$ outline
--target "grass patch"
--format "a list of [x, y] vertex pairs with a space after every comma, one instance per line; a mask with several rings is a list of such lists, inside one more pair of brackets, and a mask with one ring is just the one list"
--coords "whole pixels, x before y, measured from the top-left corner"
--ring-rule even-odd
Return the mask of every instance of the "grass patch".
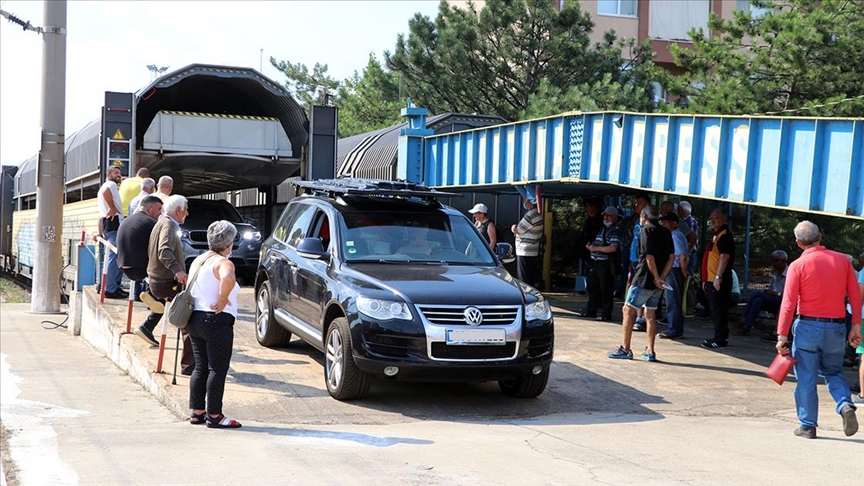
[[23, 288], [13, 281], [4, 277], [0, 277], [0, 302], [9, 303], [30, 303], [30, 295], [29, 291]]

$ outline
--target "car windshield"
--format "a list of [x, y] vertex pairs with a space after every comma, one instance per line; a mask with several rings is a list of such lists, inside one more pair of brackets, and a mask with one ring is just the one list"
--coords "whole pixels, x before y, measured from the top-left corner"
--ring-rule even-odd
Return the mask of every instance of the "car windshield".
[[390, 212], [376, 211], [343, 213], [341, 250], [347, 262], [382, 262], [395, 263], [420, 262], [477, 265], [494, 265], [495, 261], [490, 248], [464, 216], [447, 214], [443, 212], [425, 213]]
[[227, 204], [214, 204], [210, 203], [204, 204], [198, 204], [189, 199], [188, 204], [189, 213], [184, 223], [183, 227], [201, 227], [206, 228], [213, 222], [219, 220], [226, 220], [233, 223], [242, 223], [243, 221], [238, 212], [231, 206]]

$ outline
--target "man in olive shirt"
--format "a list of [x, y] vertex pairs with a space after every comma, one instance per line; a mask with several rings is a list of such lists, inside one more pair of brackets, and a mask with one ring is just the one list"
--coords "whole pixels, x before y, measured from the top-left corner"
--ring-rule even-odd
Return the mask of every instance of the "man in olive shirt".
[[[163, 206], [164, 216], [158, 220], [151, 233], [148, 248], [148, 254], [149, 260], [147, 270], [151, 294], [158, 299], [169, 301], [181, 290], [181, 285], [185, 284], [187, 280], [182, 244], [179, 236], [180, 226], [185, 220], [188, 215], [188, 207], [186, 198], [179, 195], [173, 195], [166, 198], [166, 202]], [[190, 338], [184, 329], [184, 347], [181, 362], [183, 374], [190, 374], [194, 366], [194, 360]]]

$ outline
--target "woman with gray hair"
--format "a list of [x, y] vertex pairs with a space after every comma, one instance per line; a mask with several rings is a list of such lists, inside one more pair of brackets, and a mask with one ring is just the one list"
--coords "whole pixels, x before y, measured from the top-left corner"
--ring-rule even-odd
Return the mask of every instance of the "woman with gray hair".
[[228, 221], [220, 220], [210, 224], [207, 231], [209, 251], [195, 258], [190, 271], [200, 273], [190, 290], [194, 300], [194, 310], [186, 328], [191, 338], [195, 361], [195, 367], [190, 379], [190, 403], [191, 413], [190, 424], [206, 424], [210, 428], [239, 428], [242, 424], [222, 414], [222, 403], [226, 376], [229, 368], [233, 345], [233, 328], [237, 313], [239, 287], [236, 282], [235, 267], [229, 258], [237, 232], [236, 227]]

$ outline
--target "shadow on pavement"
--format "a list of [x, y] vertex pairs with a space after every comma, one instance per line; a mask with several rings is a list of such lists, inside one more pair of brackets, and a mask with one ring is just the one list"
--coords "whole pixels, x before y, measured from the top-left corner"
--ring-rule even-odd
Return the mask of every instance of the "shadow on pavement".
[[335, 432], [311, 429], [297, 428], [281, 428], [271, 427], [249, 426], [244, 425], [238, 432], [250, 432], [265, 433], [276, 436], [287, 436], [303, 438], [309, 438], [355, 442], [359, 444], [376, 447], [388, 447], [400, 444], [417, 445], [433, 445], [435, 441], [420, 439], [393, 437], [382, 437], [366, 434], [343, 432]]

